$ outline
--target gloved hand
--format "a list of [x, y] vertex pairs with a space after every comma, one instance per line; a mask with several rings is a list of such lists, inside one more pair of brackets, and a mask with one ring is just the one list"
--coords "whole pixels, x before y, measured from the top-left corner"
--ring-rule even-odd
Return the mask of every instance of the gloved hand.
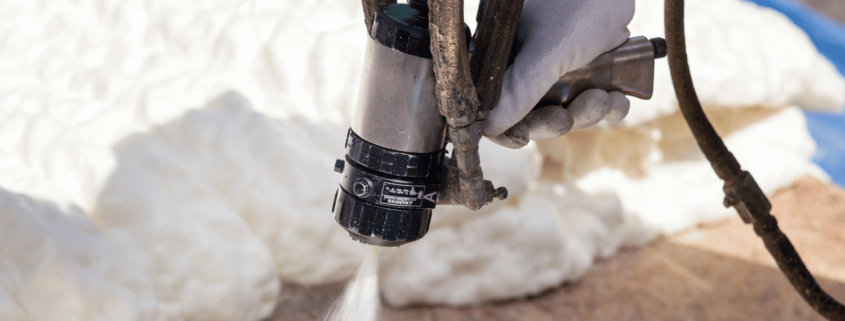
[[547, 106], [531, 112], [533, 108], [556, 81], [565, 73], [584, 66], [601, 54], [621, 45], [630, 35], [627, 26], [633, 17], [635, 0], [525, 0], [520, 18], [515, 41], [519, 49], [513, 64], [505, 73], [502, 85], [502, 93], [497, 106], [490, 111], [483, 134], [493, 141], [506, 147], [519, 148], [527, 144], [529, 139], [536, 140], [557, 138], [572, 129], [589, 127], [604, 119], [615, 121], [621, 120], [627, 114], [629, 102], [622, 92], [607, 92], [596, 89], [586, 91], [580, 95], [565, 109], [558, 106]]

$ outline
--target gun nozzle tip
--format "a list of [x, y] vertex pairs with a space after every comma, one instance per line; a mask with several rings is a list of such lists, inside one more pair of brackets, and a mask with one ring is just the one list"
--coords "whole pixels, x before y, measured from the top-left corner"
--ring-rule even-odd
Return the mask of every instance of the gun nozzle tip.
[[650, 41], [654, 49], [655, 59], [664, 58], [668, 53], [668, 46], [665, 39], [657, 37], [655, 38], [650, 39]]
[[499, 200], [503, 200], [507, 198], [508, 194], [508, 190], [504, 187], [500, 187], [495, 190], [495, 198]]

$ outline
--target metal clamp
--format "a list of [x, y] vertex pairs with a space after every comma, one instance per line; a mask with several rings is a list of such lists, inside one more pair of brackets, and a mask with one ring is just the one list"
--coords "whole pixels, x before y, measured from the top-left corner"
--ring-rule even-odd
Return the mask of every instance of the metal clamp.
[[765, 195], [750, 173], [744, 170], [737, 180], [730, 181], [726, 182], [723, 189], [726, 195], [723, 204], [726, 208], [733, 206], [746, 224], [750, 224], [768, 215], [772, 207]]

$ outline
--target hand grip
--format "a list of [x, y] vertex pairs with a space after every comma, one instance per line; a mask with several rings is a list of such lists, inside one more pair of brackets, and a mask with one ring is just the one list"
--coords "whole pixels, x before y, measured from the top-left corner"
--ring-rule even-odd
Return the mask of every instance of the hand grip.
[[565, 108], [580, 94], [589, 89], [601, 89], [607, 91], [620, 91], [627, 95], [643, 99], [650, 99], [653, 91], [655, 59], [665, 57], [667, 53], [665, 40], [661, 38], [649, 39], [643, 36], [637, 36], [629, 39], [618, 47], [601, 55], [583, 67], [569, 72], [561, 77], [540, 100], [534, 109], [550, 105], [559, 105]]

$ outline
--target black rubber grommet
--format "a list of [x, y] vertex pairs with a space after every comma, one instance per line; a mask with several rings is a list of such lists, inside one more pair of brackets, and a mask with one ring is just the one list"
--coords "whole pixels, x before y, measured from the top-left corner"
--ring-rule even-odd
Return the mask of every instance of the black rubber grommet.
[[397, 246], [420, 239], [428, 232], [431, 216], [431, 209], [400, 209], [376, 205], [359, 199], [349, 194], [341, 188], [337, 189], [334, 210], [335, 220], [355, 238], [369, 244], [381, 246]]
[[425, 154], [420, 154], [400, 152], [384, 148], [366, 141], [349, 129], [345, 147], [347, 157], [356, 163], [361, 165], [366, 168], [393, 176], [419, 178], [436, 177], [440, 168], [441, 161], [444, 154], [444, 150]]

